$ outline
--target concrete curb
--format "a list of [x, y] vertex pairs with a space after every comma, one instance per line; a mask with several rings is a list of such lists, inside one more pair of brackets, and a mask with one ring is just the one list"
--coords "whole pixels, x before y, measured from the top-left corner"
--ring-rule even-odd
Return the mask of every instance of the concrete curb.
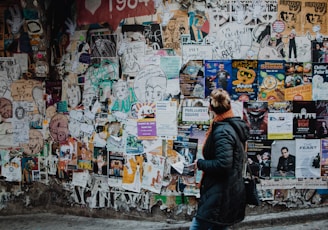
[[[318, 208], [310, 208], [306, 209], [285, 211], [274, 213], [269, 213], [257, 215], [252, 215], [246, 216], [244, 221], [231, 227], [230, 230], [241, 230], [261, 228], [267, 227], [271, 227], [285, 225], [290, 225], [302, 223], [307, 222], [305, 221], [326, 220], [328, 217], [328, 207], [322, 207]], [[178, 230], [188, 230], [191, 222], [186, 223], [182, 223], [177, 226], [176, 224], [172, 223], [172, 227], [165, 228], [163, 229]]]
[[249, 225], [253, 228], [260, 227], [269, 227], [283, 225], [290, 225], [303, 222], [309, 221], [322, 220], [327, 219], [328, 215], [328, 207], [321, 207], [319, 208], [312, 208], [296, 210], [284, 211], [276, 213], [270, 213], [258, 215], [251, 215], [246, 217], [244, 221], [232, 227], [232, 229], [250, 229]]

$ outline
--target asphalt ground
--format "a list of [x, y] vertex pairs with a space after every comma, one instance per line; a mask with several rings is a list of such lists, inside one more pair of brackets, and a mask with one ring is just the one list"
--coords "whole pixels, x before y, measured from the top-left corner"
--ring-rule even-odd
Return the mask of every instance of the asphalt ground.
[[[143, 230], [150, 229], [163, 230], [167, 229], [176, 230], [188, 230], [191, 223], [187, 221], [165, 220], [159, 222], [128, 220], [118, 219], [96, 218], [77, 216], [46, 213], [40, 213], [38, 214], [0, 216], [0, 230], [74, 230], [104, 230]], [[230, 228], [232, 230], [243, 230], [247, 229], [262, 230], [278, 230], [282, 229], [291, 230], [321, 230], [328, 229], [328, 207], [323, 207], [321, 208], [313, 208], [282, 212], [257, 215], [247, 216], [243, 222]]]

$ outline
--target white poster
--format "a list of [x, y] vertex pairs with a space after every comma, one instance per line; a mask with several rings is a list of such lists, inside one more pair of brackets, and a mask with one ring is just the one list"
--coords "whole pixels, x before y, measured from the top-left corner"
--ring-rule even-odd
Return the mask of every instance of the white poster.
[[315, 161], [316, 157], [320, 157], [320, 139], [296, 139], [296, 177], [299, 178], [315, 178], [320, 177], [320, 167], [315, 167]]
[[160, 138], [171, 138], [171, 139], [177, 136], [177, 131], [178, 133], [177, 126], [177, 102], [175, 101], [160, 101], [156, 103], [156, 122], [157, 136]]
[[0, 150], [1, 162], [2, 166], [1, 171], [1, 175], [7, 179], [4, 180], [12, 182], [15, 181], [19, 182], [22, 181], [22, 174], [21, 161], [21, 157], [17, 156], [12, 156], [10, 151], [8, 150]]
[[71, 185], [78, 186], [85, 188], [87, 184], [88, 179], [89, 181], [89, 176], [90, 176], [88, 171], [86, 169], [85, 171], [79, 172], [73, 172], [72, 183], [73, 184]]
[[267, 124], [268, 130], [268, 139], [293, 139], [293, 113], [268, 113], [268, 126]]
[[189, 60], [212, 60], [213, 56], [213, 53], [212, 46], [206, 45], [199, 45], [193, 44], [191, 45], [182, 45], [182, 58], [183, 56], [182, 64], [186, 64]]

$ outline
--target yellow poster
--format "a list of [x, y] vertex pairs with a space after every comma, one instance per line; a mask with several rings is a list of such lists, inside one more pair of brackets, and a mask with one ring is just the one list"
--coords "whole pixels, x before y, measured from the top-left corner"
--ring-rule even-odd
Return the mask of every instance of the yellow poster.
[[285, 100], [287, 101], [291, 101], [295, 100], [300, 101], [307, 101], [312, 100], [312, 84], [304, 84], [306, 85], [302, 85], [290, 88], [286, 88], [285, 91]]

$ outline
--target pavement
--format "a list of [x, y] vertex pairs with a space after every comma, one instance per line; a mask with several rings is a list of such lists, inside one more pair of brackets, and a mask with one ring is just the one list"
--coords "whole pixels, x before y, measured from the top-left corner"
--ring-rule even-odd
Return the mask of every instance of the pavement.
[[[47, 213], [41, 213], [37, 214], [18, 215], [4, 216], [0, 216], [0, 230], [14, 230], [18, 229], [23, 230], [71, 230], [75, 229], [82, 230], [101, 230], [105, 229], [114, 230], [143, 230], [147, 229], [166, 230], [188, 230], [190, 225], [190, 221], [164, 220], [160, 222], [130, 220], [86, 217], [78, 216]], [[305, 230], [328, 229], [328, 207], [322, 207], [318, 208], [313, 208], [279, 212], [280, 213], [273, 213], [247, 216], [244, 221], [230, 228], [232, 230], [242, 230], [246, 229], [263, 230], [276, 230], [280, 229], [293, 230]]]

